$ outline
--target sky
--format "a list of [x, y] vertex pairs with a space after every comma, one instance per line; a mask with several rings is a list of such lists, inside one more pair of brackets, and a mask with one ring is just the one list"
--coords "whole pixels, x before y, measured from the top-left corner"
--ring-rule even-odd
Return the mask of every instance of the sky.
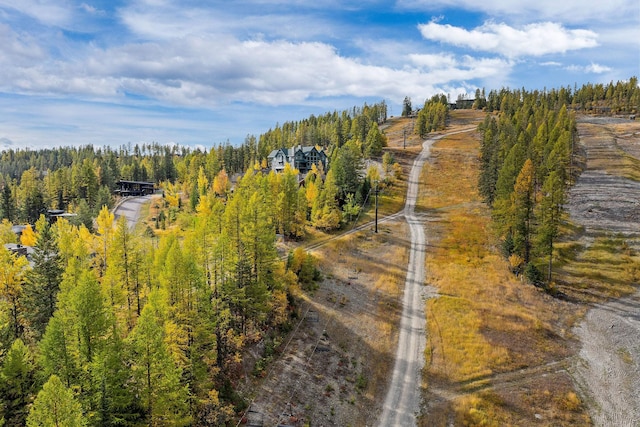
[[0, 150], [85, 145], [117, 147], [129, 143], [177, 144], [208, 149], [221, 143], [241, 144], [249, 134], [257, 137], [280, 123], [383, 101], [389, 106], [389, 115], [399, 115], [406, 95], [416, 107], [435, 94], [448, 93], [453, 101], [461, 94], [474, 94], [476, 89], [525, 88], [529, 90], [626, 80], [640, 74], [640, 0], [398, 0], [394, 1], [362, 0], [0, 0]]

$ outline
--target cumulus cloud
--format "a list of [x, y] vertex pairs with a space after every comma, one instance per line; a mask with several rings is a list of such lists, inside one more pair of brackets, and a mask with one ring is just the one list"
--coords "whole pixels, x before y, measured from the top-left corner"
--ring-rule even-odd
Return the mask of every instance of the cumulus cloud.
[[[501, 75], [512, 66], [508, 60], [464, 57], [458, 58], [451, 55], [409, 55], [409, 61], [397, 68], [366, 63], [356, 57], [342, 56], [334, 46], [319, 42], [293, 42], [285, 40], [240, 40], [229, 35], [196, 35], [187, 37], [102, 48], [91, 46], [84, 56], [71, 60], [49, 58], [45, 61], [35, 60], [18, 68], [6, 67], [0, 71], [2, 86], [18, 93], [41, 93], [82, 96], [86, 99], [122, 99], [132, 94], [174, 105], [213, 107], [234, 102], [253, 102], [266, 105], [300, 104], [312, 99], [343, 96], [401, 98], [408, 93], [424, 93], [426, 88], [440, 93], [446, 85], [456, 80], [469, 80]], [[10, 52], [14, 56], [29, 45], [23, 42]]]
[[593, 31], [579, 29], [570, 30], [557, 23], [545, 22], [525, 25], [521, 28], [515, 28], [503, 23], [488, 22], [472, 30], [432, 21], [418, 26], [423, 37], [427, 39], [479, 51], [494, 52], [510, 58], [516, 58], [526, 56], [541, 56], [554, 53], [564, 53], [568, 51], [593, 47], [597, 46], [597, 36]]
[[446, 53], [444, 54], [416, 54], [410, 55], [411, 60], [416, 66], [421, 67], [429, 79], [441, 83], [448, 83], [454, 81], [467, 81], [477, 79], [493, 78], [507, 74], [513, 66], [513, 62], [511, 61], [498, 58], [477, 58], [467, 55], [459, 57]]
[[602, 74], [607, 73], [612, 71], [612, 68], [607, 66], [595, 63], [590, 64], [585, 66], [577, 65], [572, 65], [567, 67], [567, 70], [574, 72], [586, 73], [597, 74]]

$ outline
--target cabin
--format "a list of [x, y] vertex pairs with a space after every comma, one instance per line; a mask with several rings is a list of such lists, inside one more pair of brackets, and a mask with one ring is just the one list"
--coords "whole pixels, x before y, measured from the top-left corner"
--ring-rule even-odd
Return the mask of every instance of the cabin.
[[117, 187], [114, 192], [116, 195], [125, 196], [140, 196], [149, 195], [155, 193], [156, 188], [154, 182], [135, 181], [119, 180], [116, 184]]
[[303, 175], [307, 173], [311, 170], [313, 163], [317, 166], [321, 165], [324, 171], [326, 170], [327, 162], [327, 156], [322, 148], [319, 149], [314, 146], [310, 147], [298, 145], [291, 148], [282, 148], [272, 151], [267, 158], [270, 169], [275, 172], [282, 172], [287, 164], [296, 169]]
[[77, 214], [73, 213], [69, 213], [63, 210], [59, 209], [50, 209], [48, 210], [47, 211], [47, 217], [49, 221], [51, 224], [55, 223], [58, 219], [63, 218], [70, 220], [77, 216]]

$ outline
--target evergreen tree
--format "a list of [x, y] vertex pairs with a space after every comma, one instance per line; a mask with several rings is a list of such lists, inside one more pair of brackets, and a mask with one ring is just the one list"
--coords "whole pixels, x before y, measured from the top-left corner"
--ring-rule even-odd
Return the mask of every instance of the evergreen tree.
[[28, 405], [32, 399], [34, 380], [34, 367], [28, 349], [20, 339], [15, 340], [5, 357], [0, 374], [0, 419], [4, 418], [5, 422], [4, 427], [15, 427], [24, 426], [28, 412]]
[[180, 384], [181, 371], [175, 364], [171, 357], [164, 339], [164, 330], [160, 319], [156, 317], [154, 303], [150, 302], [144, 308], [136, 326], [127, 339], [132, 355], [131, 368], [136, 389], [146, 414], [148, 423], [152, 425], [171, 425], [175, 426], [188, 425], [190, 421], [188, 414], [186, 388]]
[[368, 158], [373, 157], [377, 157], [382, 154], [382, 150], [387, 144], [386, 138], [379, 130], [377, 123], [373, 123], [368, 133], [367, 134], [364, 146], [364, 156]]
[[24, 329], [24, 294], [23, 290], [24, 278], [28, 266], [28, 262], [24, 256], [19, 256], [9, 251], [4, 247], [0, 247], [0, 300], [4, 301], [8, 310], [8, 326], [6, 330], [7, 336], [1, 337], [3, 341], [13, 342], [13, 340], [21, 337]]
[[1, 218], [5, 219], [13, 223], [16, 219], [16, 204], [9, 184], [5, 182], [4, 187], [3, 185], [2, 195], [0, 199], [0, 212]]
[[66, 387], [56, 375], [52, 375], [38, 394], [35, 400], [27, 418], [27, 427], [81, 427], [87, 424], [86, 419], [84, 418], [81, 405], [76, 401], [71, 390]]
[[336, 200], [343, 201], [346, 199], [346, 195], [350, 193], [355, 194], [358, 190], [361, 184], [363, 171], [363, 159], [360, 149], [355, 142], [351, 140], [337, 151], [337, 153], [331, 164], [330, 169], [333, 173], [333, 178], [338, 190], [336, 196]]
[[536, 215], [538, 223], [537, 232], [537, 245], [541, 250], [542, 253], [548, 257], [548, 262], [547, 281], [551, 282], [553, 251], [553, 245], [558, 235], [559, 226], [562, 212], [562, 206], [564, 202], [564, 184], [559, 175], [556, 171], [552, 171], [547, 177], [542, 186], [541, 199], [536, 208]]
[[412, 108], [411, 99], [407, 96], [406, 96], [403, 101], [402, 117], [408, 117], [410, 116], [412, 112]]
[[40, 337], [44, 332], [49, 319], [53, 316], [63, 271], [60, 260], [57, 239], [56, 235], [44, 216], [41, 216], [35, 226], [38, 232], [33, 257], [33, 268], [28, 273], [24, 289], [26, 297], [27, 317], [36, 337]]
[[111, 333], [100, 350], [96, 354], [90, 367], [91, 375], [92, 405], [95, 409], [92, 424], [100, 426], [119, 426], [133, 424], [141, 414], [142, 409], [137, 406], [135, 397], [130, 388], [130, 369], [127, 363], [126, 350], [115, 322], [111, 328]]

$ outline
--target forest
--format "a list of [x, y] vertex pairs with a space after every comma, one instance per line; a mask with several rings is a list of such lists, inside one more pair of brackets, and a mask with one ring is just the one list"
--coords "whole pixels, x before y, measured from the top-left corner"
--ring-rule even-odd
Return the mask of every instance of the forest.
[[[321, 277], [313, 257], [301, 249], [283, 256], [277, 252], [277, 236], [301, 241], [310, 227], [332, 233], [357, 217], [373, 187], [395, 186], [403, 171], [386, 148], [386, 138], [379, 126], [387, 120], [387, 106], [383, 102], [274, 126], [259, 137], [249, 136], [237, 148], [225, 142], [207, 151], [178, 146], [64, 147], [41, 150], [8, 150], [0, 153], [0, 241], [32, 248], [29, 258], [0, 247], [0, 426], [85, 425], [108, 426], [174, 425], [233, 426], [248, 401], [236, 392], [238, 383], [248, 375], [259, 377], [298, 315], [297, 294], [313, 288]], [[554, 240], [558, 238], [565, 192], [578, 172], [574, 159], [576, 111], [630, 114], [640, 101], [636, 77], [624, 82], [540, 91], [510, 90], [477, 91], [473, 107], [488, 112], [479, 129], [482, 134], [479, 189], [492, 211], [497, 235], [514, 272], [545, 288], [550, 279]], [[150, 208], [155, 211], [154, 226], [130, 228], [124, 219], [116, 220], [110, 210], [114, 203], [113, 190], [118, 179], [154, 181], [163, 191]], [[287, 167], [281, 175], [268, 171], [267, 156], [273, 149], [298, 145], [323, 148], [329, 157], [327, 170], [315, 166], [300, 185], [298, 171]], [[445, 126], [448, 105], [443, 95], [428, 99], [416, 117], [415, 132], [422, 137]], [[264, 354], [247, 372], [246, 349], [262, 342]], [[45, 214], [49, 208], [76, 213], [75, 217], [50, 222]], [[365, 167], [365, 159], [377, 159], [382, 167]], [[19, 238], [12, 227], [19, 224], [26, 226]]]
[[[364, 168], [365, 158], [380, 158], [386, 139], [377, 126], [387, 118], [384, 103], [276, 126], [258, 139], [250, 137], [239, 148], [224, 144], [208, 152], [155, 145], [94, 149], [89, 146], [2, 152], [2, 189], [0, 234], [2, 242], [32, 248], [28, 259], [20, 251], [0, 250], [0, 426], [77, 425], [231, 425], [248, 402], [236, 393], [236, 383], [246, 375], [261, 376], [276, 343], [288, 332], [297, 314], [296, 293], [311, 288], [320, 276], [312, 257], [300, 248], [284, 257], [276, 251], [276, 235], [301, 240], [308, 226], [331, 232], [357, 216], [375, 181], [381, 187], [393, 184], [400, 169], [389, 154], [383, 155], [383, 168]], [[116, 221], [110, 210], [117, 179], [154, 180], [162, 189], [162, 197], [155, 198], [150, 209], [156, 209], [155, 226], [130, 228], [124, 217]], [[289, 166], [280, 174], [268, 170], [265, 157], [272, 149], [296, 145], [315, 145], [329, 152], [329, 170], [314, 166], [300, 186], [298, 172]], [[265, 343], [265, 355], [247, 373], [244, 352], [258, 343]], [[50, 221], [45, 214], [51, 208], [67, 210], [78, 216]], [[25, 227], [19, 238], [12, 227], [18, 223]]]
[[576, 112], [619, 114], [635, 114], [640, 102], [640, 91], [637, 78], [633, 77], [628, 81], [605, 85], [588, 84], [579, 89], [562, 88], [549, 91], [504, 90], [490, 92], [487, 99], [483, 91], [477, 90], [473, 107], [485, 109], [489, 113], [479, 128], [482, 135], [480, 163], [479, 191], [491, 209], [496, 232], [502, 243], [502, 249], [514, 273], [525, 275], [529, 282], [551, 291], [553, 249], [560, 232], [567, 192], [580, 171], [576, 156], [577, 143], [576, 126]]

